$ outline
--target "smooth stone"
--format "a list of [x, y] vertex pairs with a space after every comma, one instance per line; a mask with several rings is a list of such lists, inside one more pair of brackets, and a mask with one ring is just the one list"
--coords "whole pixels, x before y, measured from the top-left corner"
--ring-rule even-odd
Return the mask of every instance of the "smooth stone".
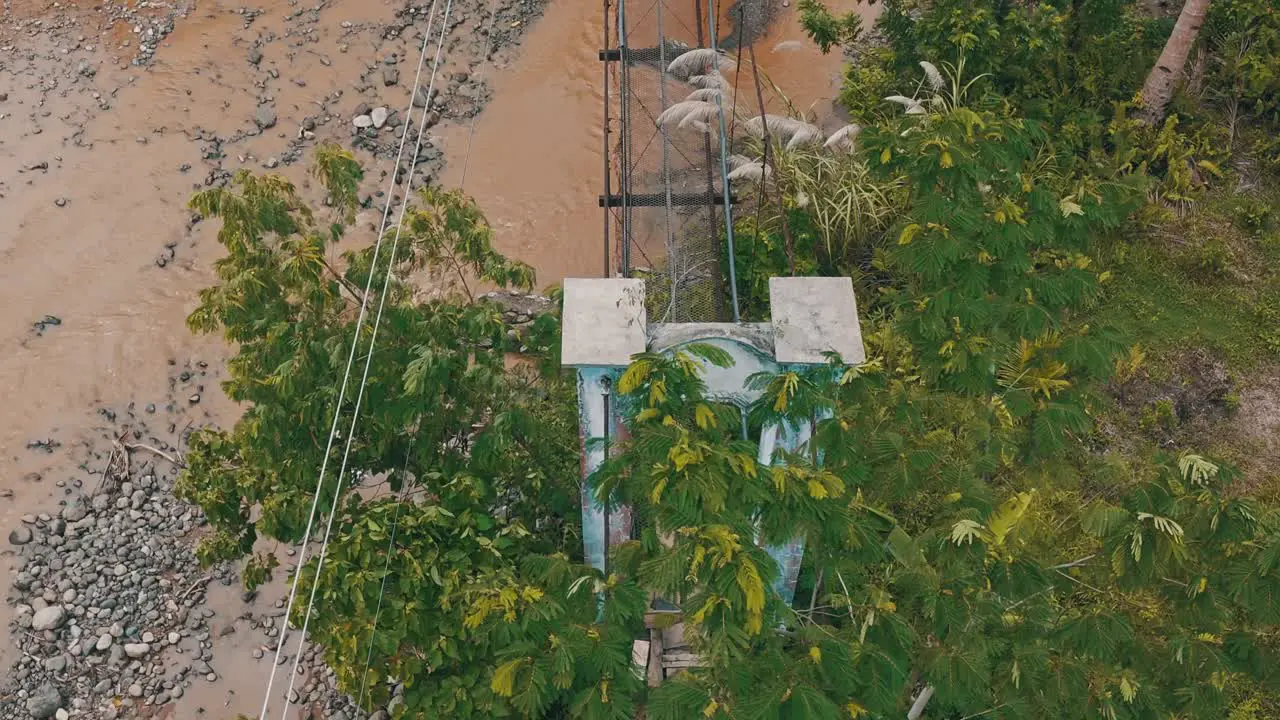
[[56, 629], [62, 626], [66, 619], [67, 612], [63, 606], [59, 605], [52, 605], [39, 610], [34, 616], [32, 620], [32, 629], [38, 632]]

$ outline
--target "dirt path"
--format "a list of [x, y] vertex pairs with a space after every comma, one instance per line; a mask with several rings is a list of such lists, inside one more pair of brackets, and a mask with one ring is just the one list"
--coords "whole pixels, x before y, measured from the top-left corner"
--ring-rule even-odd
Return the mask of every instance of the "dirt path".
[[[0, 419], [0, 570], [15, 578], [21, 558], [5, 537], [17, 528], [34, 528], [37, 545], [52, 534], [59, 512], [93, 491], [122, 428], [147, 428], [139, 442], [180, 449], [184, 431], [209, 423], [232, 423], [237, 413], [217, 389], [217, 371], [227, 351], [218, 338], [194, 338], [183, 324], [220, 253], [212, 225], [195, 222], [184, 204], [194, 190], [223, 182], [237, 169], [273, 169], [302, 184], [309, 150], [324, 139], [359, 146], [372, 193], [385, 186], [393, 165], [398, 129], [357, 132], [351, 121], [363, 104], [405, 112], [429, 0], [407, 5], [351, 0], [322, 1], [304, 8], [288, 0], [263, 0], [251, 8], [229, 0], [162, 2], [134, 0], [4, 0], [0, 26], [0, 329], [0, 386], [8, 392]], [[415, 171], [457, 186], [466, 168], [466, 188], [489, 214], [503, 250], [535, 265], [542, 285], [599, 271], [601, 105], [598, 51], [602, 19], [598, 3], [553, 0], [540, 21], [541, 3], [528, 0], [457, 0], [439, 86], [441, 115]], [[262, 623], [276, 613], [277, 586], [246, 602], [228, 576], [215, 579], [195, 610], [210, 611], [194, 653], [211, 656], [217, 681], [197, 680], [179, 697], [168, 691], [162, 713], [180, 718], [200, 716], [200, 711], [257, 714], [263, 673], [250, 654], [270, 640]], [[838, 81], [840, 60], [796, 44], [799, 23], [787, 9], [759, 45], [760, 61], [781, 86], [793, 80], [792, 101], [827, 113]], [[481, 64], [491, 44], [483, 32], [490, 7], [497, 7], [497, 48], [491, 65]], [[9, 634], [0, 632], [0, 668], [22, 658]], [[0, 625], [8, 626], [25, 602], [9, 590]], [[129, 700], [120, 713], [134, 716], [155, 694]], [[45, 664], [17, 689], [30, 694], [49, 666]], [[152, 457], [160, 489], [173, 468]], [[471, 132], [470, 120], [490, 96], [492, 101]], [[363, 228], [377, 219], [371, 210], [361, 217]]]

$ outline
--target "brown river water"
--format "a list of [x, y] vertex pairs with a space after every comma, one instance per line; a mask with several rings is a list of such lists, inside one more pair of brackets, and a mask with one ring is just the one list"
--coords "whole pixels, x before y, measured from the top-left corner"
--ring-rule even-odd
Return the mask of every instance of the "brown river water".
[[[172, 365], [201, 359], [216, 369], [228, 351], [219, 338], [193, 337], [183, 324], [220, 253], [211, 222], [190, 226], [185, 203], [209, 170], [196, 135], [201, 131], [236, 140], [224, 143], [222, 169], [258, 169], [285, 149], [306, 116], [334, 116], [315, 130], [318, 138], [349, 142], [352, 107], [375, 96], [403, 114], [418, 48], [412, 37], [388, 42], [379, 28], [393, 19], [396, 8], [381, 0], [336, 0], [319, 4], [314, 22], [288, 18], [298, 6], [285, 0], [259, 0], [260, 15], [247, 27], [239, 0], [197, 0], [158, 47], [150, 70], [127, 65], [137, 44], [131, 23], [111, 18], [112, 2], [4, 0], [0, 34], [0, 122], [0, 390], [0, 564], [7, 589], [12, 556], [5, 537], [25, 513], [56, 512], [61, 482], [88, 477], [77, 465], [91, 457], [81, 450], [104, 436], [98, 408], [167, 402]], [[601, 268], [602, 104], [600, 49], [604, 22], [599, 1], [553, 0], [517, 47], [497, 53], [491, 66], [480, 65], [494, 97], [474, 124], [444, 122], [431, 131], [448, 162], [441, 182], [456, 187], [466, 167], [466, 186], [494, 225], [500, 250], [533, 264], [543, 287], [567, 276], [598, 276]], [[783, 8], [756, 47], [760, 65], [795, 105], [830, 125], [843, 60], [837, 55], [823, 56], [805, 41], [792, 8]], [[217, 646], [223, 679], [189, 694], [173, 708], [173, 717], [196, 717], [195, 707], [256, 714], [263, 676], [252, 664], [228, 660], [235, 653], [248, 654], [233, 637]], [[237, 415], [209, 378], [200, 405], [187, 411], [190, 421], [230, 424]], [[385, 89], [373, 69], [390, 49], [410, 58], [400, 66], [405, 83]], [[254, 131], [254, 108], [264, 96], [273, 102], [279, 122], [261, 135]], [[236, 592], [210, 590], [210, 607], [231, 616], [240, 611]], [[172, 3], [127, 1], [137, 16], [169, 14]], [[393, 161], [363, 156], [373, 190]], [[0, 667], [8, 668], [14, 651], [6, 632], [0, 634]], [[254, 38], [267, 40], [258, 66], [244, 60]], [[62, 444], [51, 454], [27, 448], [29, 442], [52, 439]], [[302, 184], [305, 162], [277, 170]], [[39, 332], [32, 325], [49, 314], [62, 321]], [[352, 90], [363, 75], [375, 78], [363, 95]], [[0, 627], [7, 627], [12, 607], [0, 605]], [[76, 69], [82, 59], [97, 70], [91, 78]], [[693, 23], [692, 7], [671, 22]], [[834, 9], [869, 8], [841, 0]], [[453, 34], [476, 30], [465, 22]]]

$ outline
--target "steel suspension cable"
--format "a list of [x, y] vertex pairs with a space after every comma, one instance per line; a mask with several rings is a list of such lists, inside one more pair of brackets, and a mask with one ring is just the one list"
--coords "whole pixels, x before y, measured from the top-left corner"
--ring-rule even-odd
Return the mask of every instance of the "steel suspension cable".
[[[424, 107], [421, 117], [413, 156], [415, 160], [405, 180], [405, 195], [397, 221], [386, 275], [372, 329], [369, 348], [353, 411], [351, 424], [346, 441], [331, 510], [328, 518], [309, 600], [290, 677], [290, 683], [286, 698], [294, 688], [306, 635], [319, 586], [333, 524], [341, 497], [341, 489], [346, 475], [350, 452], [355, 435], [376, 344], [378, 330], [391, 284], [392, 271], [394, 267], [404, 219], [409, 205], [408, 199], [413, 179], [413, 167], [419, 154], [426, 127], [428, 108]], [[427, 94], [427, 105], [429, 106], [442, 55], [444, 40], [449, 30], [449, 19], [454, 0], [447, 0]], [[377, 267], [370, 266], [371, 274]], [[285, 717], [288, 709], [286, 702]]]
[[[492, 55], [497, 51], [497, 44], [494, 34], [497, 16], [495, 0], [490, 0], [489, 5], [490, 22], [488, 28], [488, 36], [490, 40], [489, 48], [484, 59], [479, 76], [483, 80], [486, 71], [492, 64]], [[471, 117], [466, 154], [464, 159], [463, 168], [459, 184], [459, 190], [465, 188], [476, 129], [476, 122], [480, 112]]]
[[361, 687], [356, 705], [357, 711], [361, 711], [368, 684], [368, 674], [371, 663], [375, 639], [384, 599], [390, 570], [391, 559], [395, 551], [395, 542], [398, 531], [398, 523], [402, 507], [408, 496], [409, 487], [408, 476], [408, 468], [416, 437], [411, 435], [409, 446], [406, 450], [404, 466], [402, 470], [402, 487], [395, 501], [396, 505], [394, 511], [386, 554], [386, 560], [381, 581], [369, 642], [364, 670], [361, 675]]
[[[411, 439], [409, 448], [406, 452], [404, 467], [402, 471], [403, 485], [398, 495], [392, 520], [385, 560], [366, 657], [364, 669], [361, 675], [361, 686], [356, 705], [357, 709], [363, 709], [363, 703], [368, 687], [368, 675], [371, 664], [376, 633], [378, 628], [389, 576], [391, 560], [395, 552], [395, 542], [398, 532], [398, 525], [402, 507], [409, 494], [408, 467], [414, 440]], [[479, 76], [491, 65], [491, 55], [496, 49], [497, 44], [493, 34], [496, 24], [496, 0], [490, 0], [489, 6], [490, 20], [488, 32], [491, 40], [489, 54], [487, 54]], [[477, 114], [472, 119], [459, 189], [464, 189], [473, 146]]]
[[[286, 605], [283, 624], [280, 630], [280, 638], [277, 644], [260, 714], [259, 720], [265, 720], [269, 709], [271, 694], [277, 668], [280, 664], [280, 657], [288, 632], [289, 615], [296, 599], [302, 566], [306, 556], [307, 545], [310, 539], [330, 457], [337, 431], [359, 340], [360, 329], [365, 321], [377, 262], [394, 198], [394, 174], [380, 225], [370, 269], [370, 274], [365, 287], [340, 390], [319, 474], [314, 498], [311, 506], [295, 573]], [[438, 0], [433, 0], [428, 19], [428, 25], [420, 53], [414, 87], [416, 92], [424, 63], [435, 17]], [[409, 126], [407, 121], [395, 156], [397, 169], [407, 141]], [[412, 93], [405, 117], [411, 117], [413, 97]]]
[[[737, 287], [735, 246], [729, 182], [728, 157], [728, 141], [726, 135], [726, 125], [724, 107], [723, 92], [717, 95], [718, 120], [720, 139], [720, 162], [723, 200], [728, 249], [728, 260], [733, 317], [734, 322], [740, 322], [740, 313]], [[718, 6], [717, 2], [708, 2], [708, 34], [712, 49], [718, 51], [718, 41], [715, 22]]]

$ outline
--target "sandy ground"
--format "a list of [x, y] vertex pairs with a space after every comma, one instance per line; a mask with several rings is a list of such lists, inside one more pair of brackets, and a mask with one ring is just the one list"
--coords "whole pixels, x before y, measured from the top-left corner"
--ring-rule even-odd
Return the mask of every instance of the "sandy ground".
[[[220, 253], [212, 223], [193, 223], [185, 204], [192, 191], [238, 168], [271, 168], [302, 184], [308, 150], [323, 139], [351, 145], [353, 112], [358, 103], [383, 104], [405, 113], [420, 38], [385, 0], [332, 0], [302, 7], [294, 0], [262, 0], [251, 8], [231, 0], [167, 3], [132, 0], [4, 0], [0, 29], [0, 385], [7, 392], [0, 415], [0, 529], [6, 534], [27, 513], [54, 511], [74, 477], [91, 483], [104, 442], [99, 409], [166, 400], [172, 362], [206, 361], [211, 369], [199, 407], [187, 410], [190, 422], [230, 424], [238, 414], [216, 388], [216, 370], [228, 351], [219, 338], [193, 337], [183, 324]], [[598, 2], [554, 0], [517, 47], [507, 47], [479, 66], [485, 47], [471, 19], [488, 0], [459, 2], [460, 25], [446, 42], [446, 72], [469, 68], [492, 88], [493, 100], [475, 123], [447, 119], [431, 132], [448, 162], [441, 181], [465, 187], [488, 213], [502, 250], [534, 265], [544, 286], [567, 276], [600, 274], [601, 106], [599, 49], [603, 22]], [[788, 9], [757, 46], [761, 63], [797, 104], [831, 124], [830, 102], [838, 85], [840, 60], [799, 44], [800, 26]], [[198, 686], [164, 712], [180, 719], [209, 712], [258, 714], [264, 674], [247, 654], [261, 642], [246, 633], [215, 635], [214, 655], [222, 660], [219, 681]], [[213, 584], [207, 598], [218, 623], [233, 627], [247, 608], [237, 589]], [[361, 150], [371, 190], [384, 185], [394, 161]], [[399, 55], [400, 82], [385, 87], [379, 75], [389, 53]], [[9, 667], [15, 651], [8, 635], [0, 632], [0, 666]], [[263, 103], [274, 109], [275, 124], [261, 131], [254, 115]], [[0, 569], [12, 574], [13, 548], [0, 546]], [[134, 65], [142, 41], [155, 55], [149, 66]], [[281, 594], [278, 585], [266, 589], [255, 603], [268, 606]], [[313, 140], [298, 141], [304, 123], [315, 123]], [[12, 607], [0, 605], [0, 626], [8, 626]], [[172, 20], [172, 34], [146, 33]], [[28, 444], [48, 440], [58, 444], [49, 451]], [[181, 429], [163, 439], [179, 446]]]

